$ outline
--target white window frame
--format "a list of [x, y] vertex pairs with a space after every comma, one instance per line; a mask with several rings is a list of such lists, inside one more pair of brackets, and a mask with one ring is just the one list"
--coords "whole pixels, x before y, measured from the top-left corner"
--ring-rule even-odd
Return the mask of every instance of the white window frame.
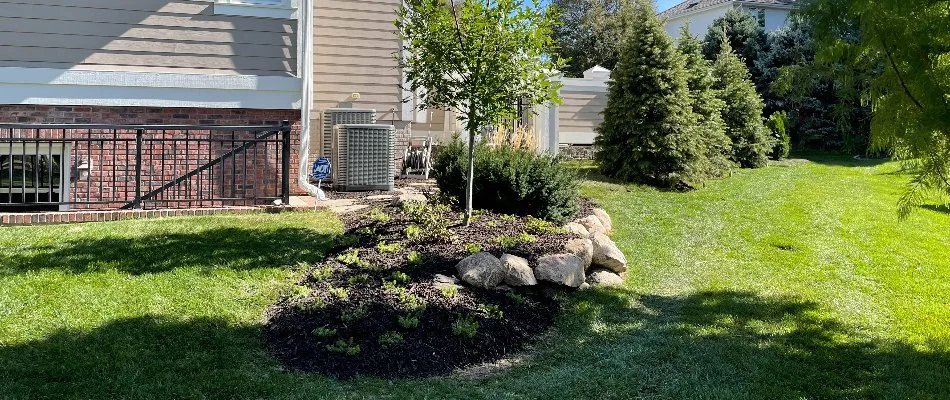
[[214, 14], [254, 17], [289, 19], [297, 19], [299, 15], [297, 11], [299, 0], [216, 0], [214, 6]]
[[[23, 143], [6, 143], [0, 144], [0, 155], [11, 156], [45, 156], [49, 155], [56, 156], [60, 156], [60, 180], [58, 190], [53, 189], [53, 193], [59, 193], [59, 199], [61, 203], [70, 201], [71, 172], [72, 154], [72, 143], [46, 143], [31, 144]], [[5, 187], [0, 187], [0, 193], [8, 194], [27, 193], [49, 193], [50, 189], [46, 187], [14, 187], [13, 188]], [[62, 203], [59, 207], [59, 211], [68, 211], [69, 206]]]

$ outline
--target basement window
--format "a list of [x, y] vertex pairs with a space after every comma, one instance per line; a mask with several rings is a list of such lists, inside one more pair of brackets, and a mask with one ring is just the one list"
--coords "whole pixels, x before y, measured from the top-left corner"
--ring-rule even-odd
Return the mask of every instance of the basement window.
[[268, 18], [291, 19], [297, 19], [296, 7], [299, 0], [217, 0], [214, 5], [214, 14]]
[[61, 211], [67, 208], [56, 203], [68, 201], [69, 173], [68, 163], [71, 145], [63, 143], [30, 144], [20, 143], [2, 143], [0, 147], [0, 211]]

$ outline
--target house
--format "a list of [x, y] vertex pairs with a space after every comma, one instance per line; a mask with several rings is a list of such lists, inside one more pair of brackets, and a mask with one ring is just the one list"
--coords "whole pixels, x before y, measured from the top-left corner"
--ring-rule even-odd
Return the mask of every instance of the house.
[[686, 0], [659, 14], [660, 19], [665, 19], [667, 33], [675, 39], [679, 38], [682, 27], [688, 23], [690, 34], [701, 38], [705, 37], [709, 27], [716, 19], [725, 15], [728, 10], [735, 8], [739, 8], [747, 11], [758, 17], [760, 25], [768, 32], [779, 29], [787, 25], [790, 12], [796, 8], [799, 0]]
[[[131, 206], [137, 200], [174, 203], [174, 191], [188, 191], [198, 199], [225, 203], [247, 198], [252, 191], [254, 201], [286, 196], [287, 185], [275, 171], [290, 170], [292, 192], [305, 192], [307, 164], [323, 147], [318, 132], [325, 110], [339, 108], [376, 109], [376, 120], [396, 128], [399, 145], [406, 145], [413, 122], [432, 130], [445, 125], [445, 117], [414, 110], [413, 95], [402, 90], [403, 77], [393, 57], [401, 48], [393, 23], [402, 0], [20, 0], [0, 2], [0, 119], [0, 155], [0, 204], [42, 200], [53, 203], [71, 203], [72, 208]], [[188, 131], [178, 125], [227, 126], [278, 126], [287, 120], [290, 151], [283, 151], [284, 136], [253, 131], [216, 128], [206, 132]], [[163, 125], [165, 127], [137, 134], [129, 125]], [[80, 131], [61, 124], [109, 124]], [[57, 124], [48, 127], [22, 124]]]

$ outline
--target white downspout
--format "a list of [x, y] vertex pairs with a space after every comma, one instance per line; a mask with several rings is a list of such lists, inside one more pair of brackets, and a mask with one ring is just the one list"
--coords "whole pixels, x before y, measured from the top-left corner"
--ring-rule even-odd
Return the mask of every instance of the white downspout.
[[311, 130], [311, 116], [313, 108], [314, 50], [312, 43], [314, 22], [312, 0], [300, 0], [298, 12], [298, 46], [301, 50], [299, 53], [301, 58], [298, 69], [302, 78], [300, 148], [299, 152], [298, 187], [318, 200], [322, 192], [318, 187], [310, 183], [308, 172], [310, 168], [309, 161]]

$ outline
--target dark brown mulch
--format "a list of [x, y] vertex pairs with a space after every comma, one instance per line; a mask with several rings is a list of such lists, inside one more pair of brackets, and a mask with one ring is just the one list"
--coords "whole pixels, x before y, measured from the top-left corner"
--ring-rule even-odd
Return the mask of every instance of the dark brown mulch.
[[[422, 212], [406, 213], [401, 206], [390, 205], [369, 212], [349, 214], [343, 217], [348, 233], [327, 260], [309, 268], [294, 295], [290, 294], [268, 310], [265, 337], [270, 352], [287, 368], [345, 378], [358, 375], [397, 378], [445, 375], [457, 369], [497, 360], [524, 349], [553, 325], [560, 306], [552, 294], [562, 293], [560, 289], [544, 286], [498, 290], [484, 290], [463, 286], [454, 297], [445, 294], [433, 281], [435, 274], [455, 275], [455, 265], [469, 254], [469, 248], [476, 244], [498, 257], [507, 252], [533, 261], [545, 254], [561, 251], [570, 235], [528, 219], [484, 213], [478, 215], [470, 227], [462, 226], [459, 213], [443, 208], [428, 208]], [[406, 228], [412, 225], [420, 227], [424, 234], [438, 231], [438, 223], [422, 223], [431, 215], [439, 215], [433, 221], [448, 221], [450, 235], [434, 235], [407, 241]], [[453, 322], [463, 317], [477, 321], [478, 328], [474, 337], [468, 338], [453, 334]], [[342, 340], [359, 345], [359, 354], [348, 355], [326, 348]], [[412, 311], [411, 301], [401, 301], [397, 291], [405, 291], [426, 304], [423, 311]], [[378, 343], [380, 336], [397, 331], [403, 338], [401, 343], [387, 347]], [[405, 274], [410, 279], [397, 285], [399, 289], [386, 289], [383, 282], [392, 280], [395, 270]], [[416, 329], [400, 327], [399, 316], [417, 315], [420, 322]], [[359, 263], [347, 265], [337, 257], [357, 249]], [[337, 330], [331, 337], [320, 337], [312, 332], [321, 327]], [[377, 246], [382, 240], [385, 244], [404, 243], [406, 248], [382, 250]], [[498, 243], [499, 237], [512, 240], [520, 235], [528, 241], [521, 243]], [[411, 252], [419, 253], [422, 261], [411, 266], [407, 260]], [[348, 292], [344, 300], [330, 293], [344, 287]], [[354, 310], [366, 314], [353, 319]], [[380, 218], [380, 211], [391, 219]]]

